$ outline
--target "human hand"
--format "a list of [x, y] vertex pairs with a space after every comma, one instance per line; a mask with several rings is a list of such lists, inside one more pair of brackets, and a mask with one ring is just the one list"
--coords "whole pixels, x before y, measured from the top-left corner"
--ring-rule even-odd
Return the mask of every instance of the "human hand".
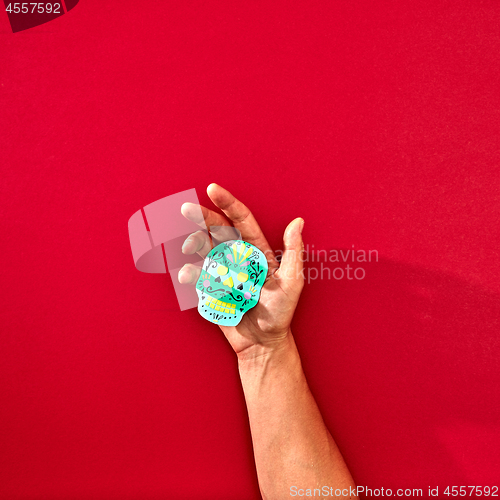
[[[206, 189], [210, 199], [227, 217], [201, 206], [202, 221], [200, 217], [200, 209], [195, 204], [185, 203], [180, 210], [186, 218], [209, 229], [214, 226], [230, 227], [232, 223], [241, 234], [241, 239], [259, 248], [265, 255], [269, 266], [267, 278], [261, 291], [260, 299], [256, 306], [245, 313], [237, 326], [219, 326], [240, 359], [256, 357], [278, 349], [287, 344], [291, 335], [290, 324], [304, 284], [302, 254], [303, 250], [302, 231], [304, 221], [300, 218], [293, 220], [286, 229], [284, 235], [285, 250], [280, 263], [276, 259], [275, 255], [250, 210], [225, 189], [213, 183]], [[192, 254], [197, 253], [204, 259], [212, 248], [212, 243], [205, 232], [198, 231], [187, 238], [182, 247], [183, 254]], [[178, 280], [182, 284], [196, 285], [201, 269], [187, 263], [179, 272]]]

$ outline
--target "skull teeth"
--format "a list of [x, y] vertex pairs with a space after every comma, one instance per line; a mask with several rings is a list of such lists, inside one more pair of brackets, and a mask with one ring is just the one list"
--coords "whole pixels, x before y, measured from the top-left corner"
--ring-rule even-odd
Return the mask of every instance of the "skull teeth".
[[235, 310], [236, 306], [235, 304], [223, 302], [214, 298], [212, 298], [206, 302], [206, 305], [213, 309], [217, 311], [224, 312], [228, 314], [236, 314]]

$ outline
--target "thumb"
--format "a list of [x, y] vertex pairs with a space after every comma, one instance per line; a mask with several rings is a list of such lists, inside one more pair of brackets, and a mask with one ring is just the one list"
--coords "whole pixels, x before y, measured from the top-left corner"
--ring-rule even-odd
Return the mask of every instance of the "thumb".
[[304, 220], [301, 218], [297, 218], [290, 223], [287, 227], [284, 234], [284, 242], [285, 250], [281, 262], [280, 268], [276, 273], [282, 283], [282, 287], [287, 291], [293, 291], [299, 293], [302, 289], [304, 280], [303, 271], [303, 254], [304, 246], [301, 233], [304, 225]]

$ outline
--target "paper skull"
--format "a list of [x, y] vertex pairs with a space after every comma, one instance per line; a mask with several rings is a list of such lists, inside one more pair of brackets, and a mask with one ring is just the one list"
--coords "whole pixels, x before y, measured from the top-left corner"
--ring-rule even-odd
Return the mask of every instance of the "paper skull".
[[256, 305], [260, 297], [261, 289], [267, 276], [268, 266], [266, 258], [262, 251], [249, 243], [241, 240], [230, 240], [220, 244], [211, 250], [204, 261], [201, 274], [196, 285], [196, 290], [199, 298], [198, 311], [207, 320], [220, 325], [229, 326], [235, 326], [241, 321], [243, 314]]

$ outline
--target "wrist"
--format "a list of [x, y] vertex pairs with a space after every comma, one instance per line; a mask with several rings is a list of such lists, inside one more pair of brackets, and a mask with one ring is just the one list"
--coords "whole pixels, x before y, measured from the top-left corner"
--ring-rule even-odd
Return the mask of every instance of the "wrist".
[[237, 354], [238, 360], [238, 364], [240, 371], [250, 370], [253, 371], [260, 368], [264, 368], [271, 361], [277, 361], [287, 359], [291, 357], [298, 357], [298, 353], [291, 330], [288, 330], [288, 333], [282, 338], [273, 343], [259, 344], [255, 344], [245, 349]]
[[243, 356], [238, 358], [238, 369], [245, 396], [250, 414], [256, 401], [265, 402], [271, 406], [273, 398], [277, 397], [278, 392], [283, 395], [283, 391], [288, 391], [293, 388], [292, 392], [298, 391], [297, 394], [303, 394], [302, 389], [307, 391], [307, 383], [302, 368], [300, 357], [291, 332], [288, 333], [287, 340], [272, 348], [259, 346], [255, 346]]

